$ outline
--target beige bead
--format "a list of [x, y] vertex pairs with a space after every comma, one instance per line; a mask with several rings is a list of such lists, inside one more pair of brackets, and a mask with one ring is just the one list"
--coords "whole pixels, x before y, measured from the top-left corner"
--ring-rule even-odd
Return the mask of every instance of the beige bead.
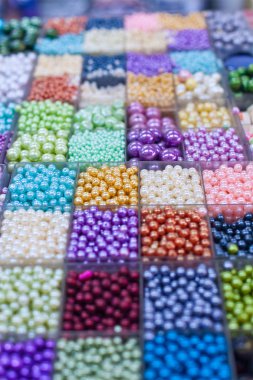
[[36, 67], [34, 74], [35, 77], [44, 76], [60, 76], [66, 74], [70, 74], [68, 75], [80, 77], [82, 70], [82, 57], [78, 55], [69, 55], [55, 56], [39, 55], [38, 61]]
[[63, 261], [65, 255], [70, 214], [69, 213], [53, 212], [48, 211], [46, 212], [40, 210], [36, 211], [31, 209], [27, 210], [21, 209], [14, 211], [4, 211], [2, 224], [0, 230], [1, 235], [0, 240], [1, 251], [0, 254], [0, 262], [8, 260], [11, 263], [34, 263], [38, 264], [45, 263], [58, 263]]

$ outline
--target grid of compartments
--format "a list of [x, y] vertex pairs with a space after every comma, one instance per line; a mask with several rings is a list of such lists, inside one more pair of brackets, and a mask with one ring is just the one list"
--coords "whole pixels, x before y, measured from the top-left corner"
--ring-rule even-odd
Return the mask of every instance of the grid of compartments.
[[[41, 26], [39, 20], [30, 20], [29, 26], [39, 31], [21, 53], [8, 39], [19, 27], [25, 39], [27, 25], [6, 22], [4, 29], [6, 45], [1, 45], [0, 78], [8, 77], [0, 91], [0, 160], [1, 164], [0, 283], [0, 377], [8, 379], [119, 379], [124, 380], [183, 379], [250, 379], [253, 353], [252, 327], [253, 315], [253, 233], [253, 197], [250, 107], [247, 114], [238, 112], [251, 105], [250, 82], [250, 62], [238, 73], [227, 59], [228, 53], [240, 51], [224, 38], [217, 42], [217, 27], [227, 34], [226, 25], [234, 20], [230, 15], [212, 13], [181, 15], [143, 13], [129, 15], [124, 18], [99, 19], [85, 18], [53, 19]], [[233, 16], [238, 28], [234, 31], [242, 34], [247, 53], [252, 54], [252, 47], [249, 14]]]

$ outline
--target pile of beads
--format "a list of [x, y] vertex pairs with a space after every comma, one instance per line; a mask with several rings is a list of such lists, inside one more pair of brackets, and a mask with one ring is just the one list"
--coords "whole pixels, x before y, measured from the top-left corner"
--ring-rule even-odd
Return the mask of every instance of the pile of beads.
[[69, 213], [46, 211], [20, 208], [14, 211], [10, 211], [6, 210], [3, 215], [3, 220], [0, 229], [0, 248], [1, 246], [0, 260], [6, 263], [6, 260], [11, 263], [37, 263], [41, 264], [46, 262], [51, 263], [58, 262], [62, 262], [64, 258], [66, 245], [69, 222]]
[[165, 204], [202, 204], [204, 201], [204, 196], [201, 184], [200, 176], [195, 167], [186, 167], [184, 168], [179, 165], [172, 166], [167, 164], [163, 170], [152, 170], [142, 169], [140, 172], [140, 176], [141, 180], [140, 189], [141, 203], [145, 205], [148, 204], [154, 205]]
[[67, 102], [68, 103], [73, 104], [77, 101], [78, 93], [78, 88], [77, 81], [73, 78], [66, 74], [60, 76], [48, 76], [38, 77], [33, 80], [31, 89], [28, 97], [28, 101], [40, 101], [48, 99], [55, 101]]
[[111, 17], [109, 18], [89, 18], [87, 23], [86, 26], [86, 30], [95, 29], [122, 29], [124, 25], [123, 24], [123, 19], [121, 18]]
[[125, 339], [117, 336], [115, 337], [90, 337], [85, 339], [78, 339], [74, 340], [66, 339], [60, 339], [57, 344], [58, 358], [55, 364], [54, 380], [66, 380], [71, 378], [73, 380], [92, 379], [107, 380], [110, 373], [110, 380], [139, 380], [141, 363], [140, 362], [141, 354], [137, 338], [131, 338]]
[[86, 171], [81, 172], [78, 179], [74, 202], [75, 206], [102, 205], [138, 205], [138, 168], [133, 166], [128, 168], [124, 164], [117, 166], [113, 166], [109, 167], [104, 164], [100, 168], [92, 167], [88, 167]]
[[0, 103], [0, 133], [3, 133], [8, 131], [11, 129], [15, 113], [15, 104], [13, 103], [6, 104]]
[[122, 103], [118, 102], [114, 102], [111, 106], [103, 105], [89, 106], [80, 110], [75, 114], [73, 126], [75, 131], [79, 131], [82, 132], [86, 130], [93, 130], [97, 128], [105, 128], [109, 130], [117, 130], [124, 129], [124, 123], [125, 113], [124, 108]]
[[229, 74], [229, 85], [233, 92], [238, 93], [253, 93], [253, 64], [251, 64], [247, 67], [241, 67], [235, 70], [230, 71]]
[[242, 126], [245, 132], [247, 138], [250, 145], [249, 146], [252, 151], [253, 149], [253, 108], [251, 104], [250, 108], [249, 106], [246, 111], [238, 113]]
[[36, 67], [34, 74], [35, 77], [48, 76], [60, 76], [66, 74], [73, 76], [80, 76], [82, 71], [82, 56], [75, 56], [67, 54], [62, 56], [55, 56], [39, 55], [38, 61]]
[[190, 102], [184, 107], [178, 113], [180, 124], [181, 129], [188, 129], [199, 128], [204, 126], [207, 129], [217, 128], [222, 127], [226, 129], [230, 128], [232, 126], [232, 122], [231, 117], [227, 108], [223, 106], [219, 106], [214, 102], [203, 102], [196, 103]]
[[63, 167], [59, 168], [53, 164], [46, 165], [42, 164], [33, 165], [29, 164], [25, 164], [24, 166], [19, 166], [16, 171], [15, 175], [12, 177], [12, 181], [9, 187], [9, 194], [10, 198], [8, 202], [8, 209], [15, 210], [21, 206], [26, 207], [30, 207], [37, 209], [69, 212], [71, 207], [76, 174], [76, 170], [71, 167]]
[[125, 28], [131, 30], [152, 31], [156, 31], [160, 29], [159, 20], [157, 14], [153, 13], [143, 13], [139, 12], [141, 13], [136, 13], [128, 15], [125, 16], [124, 20], [124, 24]]
[[161, 113], [159, 109], [154, 107], [144, 108], [139, 102], [134, 102], [129, 105], [127, 112], [128, 112], [128, 122], [129, 130], [127, 134], [127, 151], [129, 159], [139, 159], [143, 161], [150, 160], [175, 161], [182, 160], [182, 150], [181, 152], [183, 138], [181, 133], [176, 128], [175, 121], [170, 117], [161, 117]]
[[148, 54], [157, 53], [164, 53], [167, 51], [167, 47], [166, 32], [164, 31], [153, 31], [131, 30], [126, 30], [126, 52], [132, 52]]
[[7, 156], [8, 160], [11, 164], [22, 161], [28, 161], [37, 162], [42, 161], [46, 162], [59, 161], [65, 161], [68, 149], [67, 144], [67, 140], [71, 127], [74, 110], [73, 106], [66, 103], [57, 102], [53, 103], [50, 99], [43, 102], [24, 102], [19, 106], [17, 107], [17, 111], [20, 115], [17, 128], [17, 137], [8, 151]]
[[221, 212], [218, 215], [210, 218], [213, 239], [215, 243], [216, 254], [219, 256], [239, 256], [239, 257], [248, 255], [251, 256], [253, 255], [253, 235], [252, 231], [253, 221], [253, 213], [246, 213], [240, 218], [233, 220], [230, 224], [228, 219]]
[[41, 54], [57, 55], [72, 54], [83, 54], [83, 34], [65, 34], [55, 39], [43, 37], [38, 40], [36, 46], [36, 51]]
[[215, 129], [207, 131], [206, 127], [201, 127], [194, 130], [190, 130], [183, 133], [185, 150], [185, 156], [187, 161], [241, 161], [245, 160], [244, 149], [242, 144], [234, 128], [230, 128], [227, 130], [223, 128]]
[[36, 57], [34, 53], [29, 53], [27, 54], [21, 53], [9, 56], [0, 56], [0, 103], [13, 102], [17, 103], [21, 101], [24, 97], [26, 92], [26, 88], [32, 72], [34, 65]]
[[92, 29], [86, 32], [85, 31], [84, 44], [83, 48], [85, 53], [90, 54], [101, 54], [108, 55], [123, 54], [125, 51], [125, 31], [122, 29]]
[[167, 265], [158, 266], [153, 265], [144, 271], [144, 321], [145, 337], [151, 340], [154, 336], [155, 332], [167, 331], [175, 328], [180, 329], [203, 330], [210, 329], [217, 332], [223, 330], [223, 315], [221, 307], [222, 303], [217, 282], [217, 275], [214, 268], [203, 263], [197, 264], [185, 267], [176, 265], [171, 267]]
[[109, 85], [104, 87], [98, 87], [95, 82], [85, 82], [81, 85], [80, 90], [81, 94], [80, 95], [80, 100], [79, 107], [82, 108], [89, 105], [110, 105], [116, 101], [116, 100], [122, 103], [125, 103], [125, 96], [126, 90], [125, 85], [121, 84], [114, 86]]
[[173, 75], [169, 73], [162, 74], [157, 76], [147, 77], [141, 74], [140, 75], [136, 75], [129, 72], [127, 76], [127, 99], [128, 103], [135, 102], [139, 102], [145, 107], [157, 107], [166, 109], [170, 109], [174, 107], [175, 103], [174, 90], [173, 79]]
[[82, 132], [75, 132], [71, 137], [69, 141], [69, 161], [78, 162], [93, 162], [120, 162], [124, 161], [125, 157], [125, 129], [117, 130], [109, 130], [102, 128], [98, 128], [98, 130], [93, 131], [85, 130]]
[[0, 38], [1, 42], [0, 47], [0, 54], [7, 55], [13, 53], [15, 53], [32, 50], [40, 33], [41, 23], [40, 19], [36, 17], [30, 18], [24, 18], [20, 20], [14, 19], [9, 20], [4, 22], [1, 32]]
[[159, 74], [172, 72], [172, 64], [169, 55], [165, 54], [156, 54], [148, 55], [132, 53], [127, 53], [127, 70], [137, 75], [142, 74], [146, 76], [154, 76]]
[[139, 274], [137, 270], [130, 269], [121, 265], [119, 269], [113, 272], [103, 270], [99, 268], [96, 270], [84, 270], [83, 272], [72, 270], [68, 270], [66, 281], [66, 297], [63, 315], [63, 331], [104, 331], [119, 332], [122, 330], [126, 330], [134, 332], [138, 331], [139, 319]]
[[211, 37], [213, 41], [214, 46], [218, 53], [222, 56], [228, 56], [235, 52], [235, 51], [252, 53], [253, 44], [253, 38], [251, 30], [249, 29], [245, 19], [241, 13], [233, 13], [213, 12], [209, 12], [207, 19], [210, 30]]
[[188, 30], [184, 29], [176, 32], [172, 31], [169, 31], [167, 36], [169, 41], [168, 47], [172, 51], [196, 50], [204, 50], [209, 49], [211, 48], [209, 38], [208, 31], [204, 29], [197, 30], [191, 29], [193, 30]]
[[191, 259], [195, 256], [211, 257], [211, 246], [210, 242], [207, 222], [205, 218], [206, 209], [181, 209], [168, 206], [164, 208], [147, 208], [143, 207], [141, 211], [141, 242], [142, 246], [141, 251], [142, 256], [147, 257], [165, 257], [182, 259], [186, 258]]
[[159, 23], [163, 29], [168, 30], [173, 30], [202, 29], [206, 29], [207, 25], [206, 26], [205, 18], [203, 14], [199, 12], [195, 12], [185, 16], [178, 14], [160, 13], [158, 14], [159, 22]]
[[229, 362], [228, 353], [229, 347], [226, 341], [225, 335], [211, 332], [196, 335], [195, 333], [185, 333], [172, 330], [164, 334], [156, 334], [153, 340], [149, 340], [144, 343], [144, 361], [146, 365], [144, 372], [144, 380], [167, 379], [176, 380], [183, 379], [187, 380], [204, 379], [211, 378], [209, 379], [231, 380], [232, 372]]
[[221, 271], [221, 276], [225, 301], [226, 317], [228, 321], [229, 330], [243, 330], [251, 333], [253, 326], [253, 300], [252, 291], [253, 265], [245, 263], [238, 266], [230, 261], [226, 261], [222, 266]]
[[85, 80], [89, 80], [100, 79], [104, 77], [108, 77], [125, 78], [125, 55], [105, 56], [96, 56], [86, 55], [84, 61], [82, 79]]
[[[252, 203], [253, 197], [253, 186], [252, 182], [253, 174], [253, 167], [252, 163], [247, 164], [244, 169], [240, 163], [234, 164], [231, 163], [230, 165], [222, 164], [217, 169], [209, 170], [204, 170], [203, 173], [204, 184], [207, 201], [208, 204], [241, 204], [239, 203], [247, 204]], [[233, 210], [230, 211], [233, 213]]]
[[99, 209], [95, 206], [83, 210], [76, 210], [74, 213], [67, 257], [69, 261], [80, 261], [85, 263], [100, 262], [115, 262], [136, 261], [138, 258], [138, 214], [137, 209], [121, 207], [117, 209]]
[[86, 17], [82, 16], [78, 17], [71, 17], [65, 18], [57, 17], [49, 19], [44, 25], [43, 28], [45, 32], [46, 37], [52, 37], [50, 38], [57, 37], [58, 35], [71, 34], [79, 34], [83, 32], [85, 27], [86, 19]]
[[31, 332], [38, 334], [44, 334], [48, 332], [54, 333], [57, 329], [59, 320], [59, 310], [61, 303], [61, 286], [63, 270], [59, 268], [54, 269], [40, 266], [28, 267], [30, 266], [20, 267], [0, 267], [0, 287], [1, 291], [0, 302], [0, 333], [12, 333], [24, 334]]
[[177, 73], [181, 70], [187, 70], [193, 74], [198, 72], [202, 72], [209, 75], [213, 74], [217, 72], [220, 66], [220, 64], [214, 53], [210, 50], [201, 51], [195, 50], [197, 51], [188, 51], [172, 52], [170, 56], [175, 66], [174, 72]]
[[5, 379], [23, 379], [32, 378], [51, 379], [53, 375], [54, 362], [55, 356], [55, 350], [56, 344], [54, 340], [42, 338], [38, 336], [32, 339], [24, 339], [16, 341], [8, 340], [0, 340], [1, 377]]
[[225, 93], [224, 89], [221, 83], [221, 76], [218, 72], [211, 75], [205, 75], [204, 73], [200, 72], [193, 74], [190, 73], [185, 70], [181, 70], [178, 74], [174, 76], [175, 80], [175, 88], [179, 104], [181, 104], [190, 101], [213, 101], [221, 103], [224, 103], [224, 99]]

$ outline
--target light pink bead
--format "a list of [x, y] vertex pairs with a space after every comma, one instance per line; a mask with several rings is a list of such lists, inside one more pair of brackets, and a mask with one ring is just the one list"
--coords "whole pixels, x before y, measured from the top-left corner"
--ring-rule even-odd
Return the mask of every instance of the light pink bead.
[[125, 28], [128, 29], [132, 30], [153, 31], [158, 30], [162, 28], [160, 28], [158, 18], [156, 14], [140, 13], [134, 13], [134, 14], [126, 16], [125, 19]]

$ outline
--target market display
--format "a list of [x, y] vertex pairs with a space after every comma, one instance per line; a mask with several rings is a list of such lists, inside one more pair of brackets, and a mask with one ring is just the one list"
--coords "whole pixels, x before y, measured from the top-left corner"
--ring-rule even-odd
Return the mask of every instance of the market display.
[[220, 12], [198, 12], [187, 15], [141, 12], [118, 17], [75, 17], [50, 19], [44, 22], [37, 18], [0, 21], [0, 342], [0, 380], [251, 380], [253, 376], [253, 72], [253, 17], [250, 12], [227, 14]]

